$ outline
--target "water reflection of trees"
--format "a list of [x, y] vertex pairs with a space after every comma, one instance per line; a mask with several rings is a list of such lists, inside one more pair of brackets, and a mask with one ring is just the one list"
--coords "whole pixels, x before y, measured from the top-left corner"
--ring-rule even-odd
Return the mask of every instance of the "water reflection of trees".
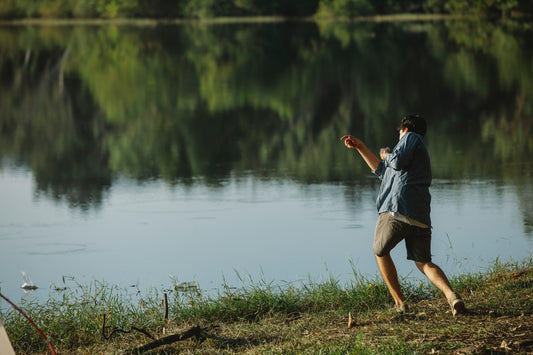
[[104, 132], [95, 126], [102, 126], [104, 121], [99, 109], [94, 105], [88, 91], [84, 89], [79, 79], [70, 76], [65, 80], [62, 66], [67, 52], [59, 48], [27, 47], [19, 51], [11, 51], [2, 57], [1, 108], [0, 126], [1, 130], [0, 147], [3, 156], [19, 164], [27, 165], [34, 174], [39, 192], [55, 199], [66, 199], [71, 206], [85, 208], [100, 203], [102, 194], [111, 181], [111, 173], [107, 167], [107, 154], [101, 143], [104, 138]]
[[1, 102], [0, 143], [1, 154], [31, 167], [40, 190], [78, 206], [96, 205], [116, 174], [140, 179], [163, 178], [172, 184], [202, 175], [208, 182], [226, 174], [248, 171], [287, 176], [306, 182], [352, 179], [369, 171], [338, 143], [338, 136], [348, 131], [363, 137], [372, 148], [395, 144], [395, 123], [406, 112], [422, 112], [432, 121], [428, 140], [437, 177], [455, 177], [470, 173], [513, 178], [520, 175], [519, 169], [502, 168], [501, 161], [527, 159], [533, 148], [530, 128], [533, 117], [533, 87], [531, 29], [513, 22], [490, 24], [465, 21], [430, 23], [375, 24], [347, 23], [309, 23], [161, 26], [154, 28], [101, 27], [34, 27], [0, 29], [0, 98]]

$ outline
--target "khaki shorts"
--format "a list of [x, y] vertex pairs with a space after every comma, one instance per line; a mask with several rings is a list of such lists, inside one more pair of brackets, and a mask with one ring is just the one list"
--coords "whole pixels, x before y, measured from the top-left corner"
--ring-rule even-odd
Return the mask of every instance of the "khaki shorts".
[[397, 220], [392, 217], [390, 213], [386, 212], [380, 214], [376, 226], [373, 248], [375, 254], [381, 257], [387, 255], [399, 243], [404, 239], [407, 252], [407, 259], [420, 262], [431, 262], [431, 228], [421, 228]]

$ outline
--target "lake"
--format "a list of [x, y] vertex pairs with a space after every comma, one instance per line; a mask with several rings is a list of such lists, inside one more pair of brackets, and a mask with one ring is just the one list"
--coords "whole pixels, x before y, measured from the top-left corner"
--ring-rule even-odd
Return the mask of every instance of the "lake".
[[[533, 248], [533, 64], [532, 26], [518, 21], [449, 20], [428, 22], [287, 22], [222, 24], [59, 26], [0, 26], [0, 289], [15, 302], [22, 297], [46, 297], [54, 286], [62, 287], [68, 279], [85, 284], [97, 279], [131, 289], [168, 289], [177, 282], [197, 282], [201, 289], [214, 294], [224, 285], [237, 288], [250, 280], [284, 285], [335, 278], [348, 284], [356, 273], [376, 277], [377, 271], [371, 247], [377, 214], [375, 204], [379, 182], [360, 157], [338, 140], [344, 133], [361, 138], [376, 154], [384, 146], [393, 147], [397, 140], [396, 124], [407, 113], [422, 113], [430, 124], [426, 140], [433, 165], [432, 206], [434, 260], [449, 275], [485, 270], [495, 260], [519, 260], [531, 257]], [[401, 245], [391, 253], [403, 278], [417, 282], [423, 279]], [[21, 288], [24, 271], [39, 289], [26, 295]]]

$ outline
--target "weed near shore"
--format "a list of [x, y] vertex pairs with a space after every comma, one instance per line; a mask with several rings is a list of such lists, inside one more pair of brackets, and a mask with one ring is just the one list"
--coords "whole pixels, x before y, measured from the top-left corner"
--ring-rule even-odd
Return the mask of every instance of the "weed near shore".
[[[502, 263], [496, 260], [485, 272], [457, 276], [451, 279], [452, 286], [465, 297], [470, 314], [453, 318], [444, 299], [430, 284], [402, 284], [412, 306], [409, 313], [400, 316], [390, 309], [391, 300], [385, 285], [379, 279], [373, 280], [356, 274], [353, 282], [344, 286], [333, 278], [321, 283], [308, 282], [303, 285], [278, 286], [262, 281], [248, 284], [239, 289], [224, 288], [214, 297], [203, 296], [200, 290], [193, 287], [189, 290], [168, 290], [168, 319], [164, 318], [165, 308], [162, 294], [154, 290], [146, 294], [124, 295], [124, 290], [102, 282], [67, 287], [59, 297], [50, 298], [44, 303], [28, 302], [20, 305], [50, 338], [58, 353], [117, 353], [153, 341], [147, 335], [159, 339], [169, 334], [178, 333], [197, 325], [202, 331], [195, 341], [187, 340], [163, 346], [151, 353], [193, 352], [198, 353], [266, 352], [271, 353], [384, 353], [435, 352], [446, 353], [464, 349], [473, 351], [504, 346], [517, 350], [528, 347], [527, 334], [533, 334], [533, 302], [531, 298], [533, 281], [533, 263], [531, 259], [516, 263]], [[46, 353], [46, 345], [26, 321], [13, 310], [4, 310], [1, 316], [17, 354]], [[348, 313], [353, 313], [355, 320], [355, 326], [349, 329], [346, 324]]]

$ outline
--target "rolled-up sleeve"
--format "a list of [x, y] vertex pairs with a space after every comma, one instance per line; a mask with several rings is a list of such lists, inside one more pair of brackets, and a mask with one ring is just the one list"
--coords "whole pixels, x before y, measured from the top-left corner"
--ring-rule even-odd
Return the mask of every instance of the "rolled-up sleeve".
[[381, 161], [378, 166], [373, 172], [380, 180], [383, 180], [384, 174], [386, 169], [385, 165], [383, 161]]

